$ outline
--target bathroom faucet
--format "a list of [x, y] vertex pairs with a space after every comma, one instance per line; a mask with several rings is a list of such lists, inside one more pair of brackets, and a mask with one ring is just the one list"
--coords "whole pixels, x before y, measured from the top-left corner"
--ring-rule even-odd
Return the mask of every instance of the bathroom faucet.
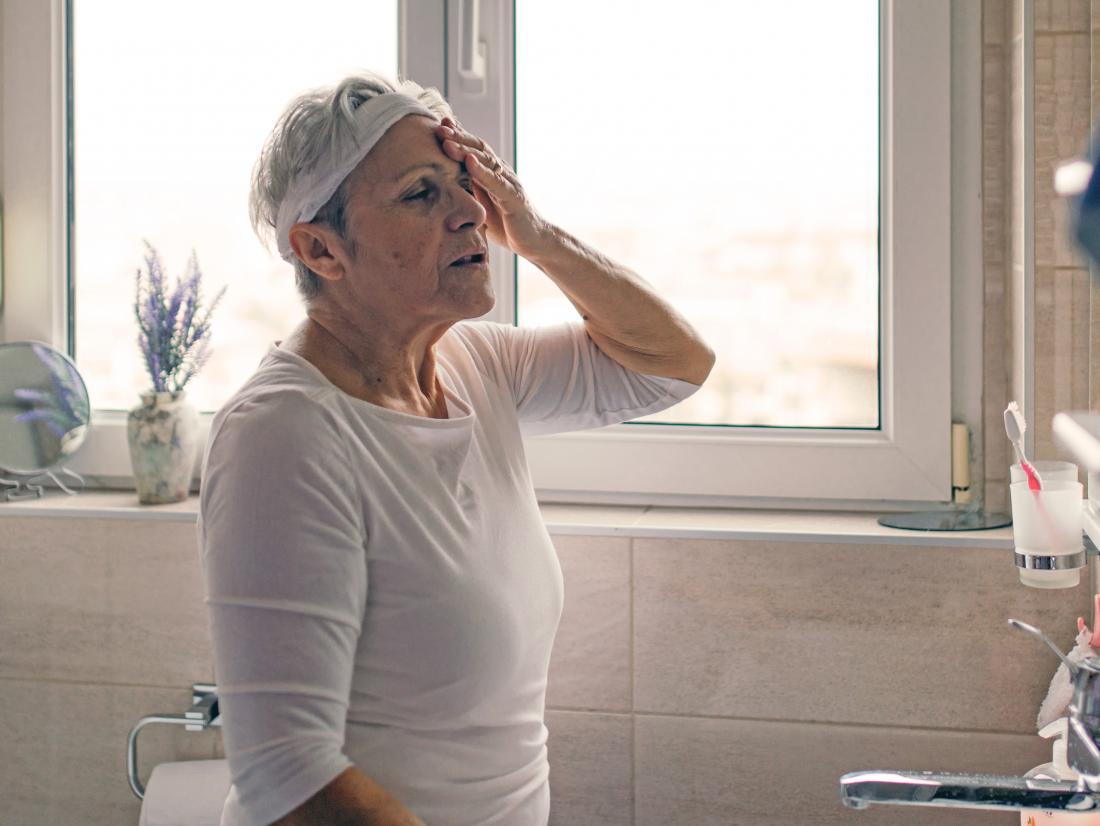
[[1015, 620], [1008, 620], [1012, 626], [1035, 636], [1053, 649], [1070, 669], [1074, 686], [1073, 699], [1068, 707], [1067, 748], [1067, 764], [1080, 776], [1076, 782], [985, 775], [923, 772], [861, 771], [844, 775], [840, 781], [842, 803], [851, 808], [863, 809], [873, 804], [888, 804], [997, 810], [1041, 809], [1074, 812], [1087, 812], [1100, 809], [1100, 657], [1090, 657], [1079, 663], [1072, 663], [1037, 629]]

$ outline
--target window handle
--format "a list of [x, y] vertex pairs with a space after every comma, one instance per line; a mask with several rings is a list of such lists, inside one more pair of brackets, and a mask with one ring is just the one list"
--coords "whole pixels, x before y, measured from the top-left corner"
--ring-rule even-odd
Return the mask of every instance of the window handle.
[[460, 87], [464, 93], [476, 95], [484, 94], [486, 87], [486, 63], [485, 56], [487, 45], [479, 36], [480, 11], [480, 0], [459, 0], [459, 37], [458, 74]]

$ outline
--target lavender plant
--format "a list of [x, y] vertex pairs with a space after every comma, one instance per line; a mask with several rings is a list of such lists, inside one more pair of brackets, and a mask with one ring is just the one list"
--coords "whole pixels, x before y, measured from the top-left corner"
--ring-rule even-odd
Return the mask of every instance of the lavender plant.
[[139, 327], [138, 343], [155, 391], [179, 393], [210, 357], [210, 318], [225, 292], [224, 286], [209, 307], [202, 313], [201, 276], [195, 252], [191, 253], [185, 275], [177, 279], [175, 287], [170, 294], [159, 255], [149, 242], [144, 241], [147, 251], [145, 256], [146, 272], [139, 268], [137, 272], [136, 297], [134, 308]]

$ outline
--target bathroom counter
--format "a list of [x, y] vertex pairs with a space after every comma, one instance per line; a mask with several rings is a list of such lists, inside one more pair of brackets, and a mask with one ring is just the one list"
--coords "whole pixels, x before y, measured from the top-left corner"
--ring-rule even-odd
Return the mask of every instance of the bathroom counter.
[[[850, 512], [585, 505], [542, 503], [540, 507], [550, 534], [799, 542], [987, 548], [1013, 548], [1011, 527], [982, 531], [944, 532], [909, 531], [883, 527], [876, 522], [879, 513], [856, 513]], [[42, 499], [0, 503], [0, 517], [100, 518], [178, 522], [195, 522], [198, 510], [198, 496], [173, 505], [140, 506], [133, 491], [93, 490], [73, 496], [50, 490]]]

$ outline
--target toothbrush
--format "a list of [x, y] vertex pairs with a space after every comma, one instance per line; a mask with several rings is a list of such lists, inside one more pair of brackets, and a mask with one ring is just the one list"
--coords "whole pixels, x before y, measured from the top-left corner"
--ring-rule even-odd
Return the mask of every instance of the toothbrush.
[[1038, 473], [1025, 456], [1022, 447], [1022, 436], [1026, 429], [1026, 422], [1015, 401], [1011, 401], [1004, 412], [1004, 418], [1007, 435], [1012, 442], [1021, 467], [1027, 478], [1028, 486], [1034, 497], [1037, 510], [1052, 548], [1056, 547], [1059, 535], [1054, 523], [1041, 498], [1042, 483]]
[[1013, 444], [1017, 458], [1027, 478], [1029, 489], [1035, 492], [1042, 490], [1041, 480], [1038, 473], [1032, 465], [1025, 457], [1022, 445], [1022, 437], [1026, 429], [1026, 422], [1023, 417], [1016, 402], [1012, 400], [1004, 412], [1004, 419], [1007, 436]]

